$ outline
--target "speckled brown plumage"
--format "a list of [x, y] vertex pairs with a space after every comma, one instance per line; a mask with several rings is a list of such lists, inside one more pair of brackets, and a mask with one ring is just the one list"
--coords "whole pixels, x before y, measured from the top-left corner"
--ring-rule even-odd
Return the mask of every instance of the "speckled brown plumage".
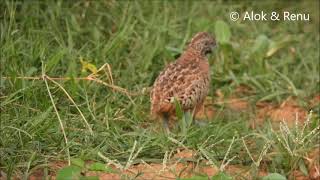
[[184, 111], [189, 111], [195, 114], [202, 104], [209, 90], [210, 78], [209, 64], [206, 55], [211, 52], [212, 49], [215, 45], [215, 40], [211, 35], [205, 32], [200, 32], [194, 36], [181, 56], [174, 62], [168, 65], [159, 75], [155, 81], [151, 93], [151, 113], [166, 119], [175, 113], [175, 109], [174, 98], [179, 101], [181, 106]]

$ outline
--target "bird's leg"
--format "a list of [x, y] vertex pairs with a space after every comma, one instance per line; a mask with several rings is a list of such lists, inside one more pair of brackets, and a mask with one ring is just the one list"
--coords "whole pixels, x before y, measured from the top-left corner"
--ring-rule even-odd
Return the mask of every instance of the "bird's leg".
[[204, 101], [201, 101], [201, 102], [197, 104], [194, 108], [192, 112], [193, 119], [196, 119], [196, 116], [199, 111], [203, 110], [204, 112]]
[[197, 106], [193, 108], [195, 109], [192, 110], [192, 119], [195, 120], [198, 107]]
[[169, 124], [169, 115], [168, 114], [164, 114], [162, 118], [163, 122], [163, 127], [167, 134], [168, 133], [169, 134], [170, 133]]
[[199, 120], [200, 119], [196, 119], [196, 115], [199, 111], [203, 110], [205, 114], [204, 107], [204, 105], [202, 101], [201, 103], [200, 103], [194, 108], [193, 112], [192, 116], [193, 114], [193, 123], [200, 126], [204, 126], [207, 125], [207, 122]]

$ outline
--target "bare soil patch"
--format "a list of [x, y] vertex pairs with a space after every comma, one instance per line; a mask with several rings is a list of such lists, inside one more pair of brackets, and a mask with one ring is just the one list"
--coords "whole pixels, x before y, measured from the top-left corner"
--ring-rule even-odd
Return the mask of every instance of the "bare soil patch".
[[253, 127], [255, 127], [258, 125], [262, 125], [265, 120], [268, 119], [272, 122], [272, 125], [276, 127], [278, 126], [280, 122], [285, 122], [287, 123], [289, 127], [293, 127], [297, 122], [300, 126], [307, 119], [307, 115], [308, 113], [304, 108], [300, 107], [294, 99], [290, 98], [287, 99], [287, 100], [283, 102], [279, 105], [271, 103], [261, 102], [256, 105], [257, 109]]

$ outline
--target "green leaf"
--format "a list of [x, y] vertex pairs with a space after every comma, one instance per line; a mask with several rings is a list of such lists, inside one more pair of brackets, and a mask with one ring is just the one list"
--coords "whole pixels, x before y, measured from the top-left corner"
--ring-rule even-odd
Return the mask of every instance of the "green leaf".
[[259, 35], [256, 39], [253, 47], [253, 51], [255, 52], [265, 50], [267, 49], [269, 44], [269, 40], [268, 37], [262, 34], [263, 35]]
[[223, 21], [219, 20], [220, 21], [216, 21], [215, 26], [215, 34], [218, 42], [222, 44], [228, 43], [231, 37], [231, 33], [229, 25], [227, 24]]
[[[3, 98], [0, 104], [0, 108], [1, 107], [7, 106], [6, 105], [11, 103], [17, 100], [21, 97], [22, 97], [22, 94], [25, 92], [22, 92], [31, 88], [27, 87], [25, 88], [19, 89], [19, 90], [11, 94], [3, 100]], [[21, 93], [21, 96], [20, 94]]]
[[95, 25], [92, 30], [92, 34], [93, 38], [95, 41], [99, 41], [101, 36], [101, 34], [99, 30]]
[[37, 73], [37, 68], [34, 67], [30, 67], [26, 73], [24, 74], [27, 76], [32, 76], [36, 71]]
[[269, 41], [268, 37], [262, 34], [263, 35], [260, 35], [257, 37], [253, 46], [252, 53], [257, 53], [262, 55], [263, 54], [264, 56], [264, 52], [266, 52], [269, 46]]
[[232, 180], [233, 178], [232, 177], [228, 175], [223, 172], [219, 172], [221, 173], [216, 174], [218, 175], [212, 176], [212, 180]]
[[305, 163], [302, 159], [299, 161], [299, 165], [298, 163], [300, 171], [306, 176], [309, 176], [307, 168]]
[[79, 173], [81, 173], [81, 169], [80, 167], [71, 165], [72, 166], [68, 166], [63, 168], [58, 171], [56, 178], [58, 180], [66, 180], [79, 179], [81, 174]]
[[63, 49], [59, 51], [58, 50], [56, 54], [49, 58], [48, 62], [46, 64], [46, 71], [49, 72], [62, 60], [66, 53], [66, 50]]
[[75, 61], [76, 60], [71, 59], [68, 64], [67, 66], [68, 68], [66, 74], [68, 77], [76, 77], [77, 75], [77, 65]]
[[[52, 112], [53, 106], [51, 106], [46, 110], [33, 117], [32, 118], [32, 122], [33, 122], [31, 127], [29, 128], [38, 128], [41, 123], [48, 118], [51, 112]], [[32, 129], [28, 129], [28, 131], [32, 131]]]
[[71, 27], [78, 32], [82, 31], [81, 30], [81, 28], [79, 24], [75, 15], [74, 14], [70, 14], [70, 18], [71, 16], [70, 21]]
[[174, 100], [173, 99], [175, 105], [176, 115], [178, 118], [178, 119], [182, 119], [183, 117], [183, 112], [181, 106], [179, 102], [175, 97]]
[[85, 163], [82, 159], [78, 158], [72, 158], [71, 160], [71, 164], [79, 167], [84, 168], [85, 164]]
[[272, 173], [268, 174], [269, 175], [263, 177], [262, 180], [286, 180], [286, 177], [282, 176], [281, 174], [275, 173]]
[[186, 122], [186, 126], [189, 127], [191, 126], [193, 120], [192, 113], [188, 112], [186, 112], [183, 117], [184, 117], [184, 121]]
[[80, 57], [80, 62], [82, 65], [82, 70], [80, 71], [84, 72], [88, 71], [92, 73], [96, 74], [98, 70], [97, 71], [97, 67], [93, 64], [88, 62], [88, 60], [82, 59], [84, 58]]
[[194, 22], [194, 24], [196, 28], [196, 30], [201, 31], [207, 31], [209, 30], [211, 25], [212, 25], [212, 23], [209, 19], [205, 18], [202, 18], [198, 19], [198, 20]]
[[182, 178], [178, 180], [208, 180], [208, 177], [206, 176], [193, 176], [189, 178]]
[[170, 46], [166, 46], [165, 49], [173, 54], [180, 54], [184, 51], [182, 50], [181, 49]]
[[185, 135], [186, 135], [188, 124], [187, 120], [189, 120], [187, 113], [183, 113], [185, 112], [183, 111], [181, 106], [179, 102], [175, 97], [173, 100], [175, 105], [176, 115], [180, 123], [180, 128], [184, 136]]
[[93, 171], [98, 171], [109, 172], [113, 172], [113, 170], [111, 168], [104, 164], [97, 162], [94, 163], [90, 165], [89, 164], [88, 170]]

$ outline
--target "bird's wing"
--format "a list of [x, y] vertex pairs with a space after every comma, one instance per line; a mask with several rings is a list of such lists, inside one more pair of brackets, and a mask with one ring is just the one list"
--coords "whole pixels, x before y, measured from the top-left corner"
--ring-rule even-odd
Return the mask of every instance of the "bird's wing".
[[207, 94], [209, 89], [209, 77], [203, 76], [203, 74], [198, 74], [198, 76], [196, 77], [190, 77], [188, 81], [189, 81], [189, 85], [184, 89], [179, 92], [179, 101], [184, 109], [192, 109], [198, 104], [202, 102]]
[[151, 94], [151, 102], [159, 105], [163, 104], [171, 103], [175, 97], [181, 104], [184, 109], [188, 109], [193, 107], [196, 103], [202, 99], [202, 96], [206, 94], [208, 88], [206, 86], [209, 80], [206, 79], [200, 68], [197, 64], [191, 61], [188, 63], [183, 63], [175, 62], [167, 66], [164, 71], [160, 73], [160, 74], [156, 80]]

